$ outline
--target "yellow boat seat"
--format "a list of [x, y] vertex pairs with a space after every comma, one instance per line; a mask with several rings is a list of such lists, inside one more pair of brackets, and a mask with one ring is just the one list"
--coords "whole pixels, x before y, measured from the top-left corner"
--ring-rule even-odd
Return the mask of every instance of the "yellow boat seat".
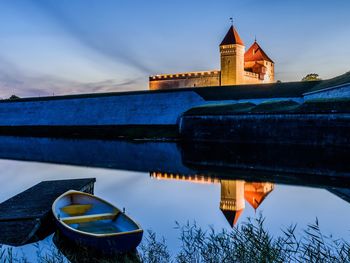
[[74, 216], [83, 215], [92, 208], [92, 205], [90, 204], [72, 204], [74, 205], [69, 205], [61, 208], [61, 211], [71, 216]]
[[84, 223], [96, 221], [111, 219], [114, 220], [117, 216], [119, 212], [120, 211], [115, 211], [117, 212], [109, 213], [105, 213], [88, 215], [78, 216], [71, 217], [61, 218], [61, 221], [67, 224], [71, 224]]

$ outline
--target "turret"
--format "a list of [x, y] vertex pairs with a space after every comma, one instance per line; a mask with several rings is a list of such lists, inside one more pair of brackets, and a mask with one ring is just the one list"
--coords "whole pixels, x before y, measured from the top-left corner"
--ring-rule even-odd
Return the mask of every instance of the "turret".
[[259, 79], [265, 83], [274, 82], [274, 63], [271, 59], [264, 51], [257, 42], [256, 39], [255, 41], [245, 54], [244, 58], [245, 64], [245, 68], [246, 70], [254, 73], [259, 74]]
[[231, 26], [223, 40], [220, 45], [221, 67], [221, 86], [227, 85], [231, 85], [244, 84], [244, 60], [245, 46], [238, 33], [233, 26]]

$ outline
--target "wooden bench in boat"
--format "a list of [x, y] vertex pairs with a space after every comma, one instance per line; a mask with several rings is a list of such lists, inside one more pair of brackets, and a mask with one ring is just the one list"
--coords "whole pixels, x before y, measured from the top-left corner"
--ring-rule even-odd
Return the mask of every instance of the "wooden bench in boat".
[[92, 208], [92, 204], [74, 204], [72, 205], [68, 205], [64, 207], [63, 206], [60, 210], [65, 213], [71, 216], [74, 216], [83, 215]]
[[60, 220], [65, 223], [67, 224], [71, 224], [84, 223], [96, 221], [111, 219], [115, 219], [119, 212], [120, 211], [115, 211], [117, 212], [109, 213], [105, 213], [88, 215], [76, 216], [61, 218]]

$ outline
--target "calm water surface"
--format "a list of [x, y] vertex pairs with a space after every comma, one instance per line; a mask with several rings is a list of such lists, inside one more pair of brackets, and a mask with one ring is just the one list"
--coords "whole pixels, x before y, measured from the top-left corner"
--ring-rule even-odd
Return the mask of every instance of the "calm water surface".
[[[208, 173], [198, 172], [198, 165], [194, 170], [193, 163], [184, 159], [183, 149], [170, 143], [146, 144], [142, 143], [134, 144], [123, 143], [112, 146], [114, 142], [101, 142], [93, 141], [80, 145], [79, 141], [4, 137], [2, 141], [0, 168], [2, 172], [0, 178], [0, 203], [43, 180], [51, 180], [96, 177], [95, 194], [123, 209], [144, 228], [153, 230], [160, 236], [164, 236], [171, 251], [175, 252], [179, 247], [179, 232], [174, 228], [176, 223], [195, 222], [207, 230], [211, 226], [218, 230], [231, 228], [233, 222], [237, 225], [261, 213], [266, 219], [266, 226], [272, 234], [281, 234], [281, 229], [296, 223], [300, 232], [309, 223], [313, 223], [317, 217], [323, 232], [349, 240], [349, 233], [350, 204], [343, 199], [350, 200], [346, 196], [342, 198], [331, 192], [340, 185], [345, 186], [345, 193], [347, 193], [348, 180], [339, 178], [319, 183], [312, 178], [312, 183], [306, 183], [302, 180], [281, 179], [279, 174], [264, 175], [269, 181], [263, 180], [260, 174], [252, 170], [245, 172], [243, 178], [240, 172], [225, 172], [225, 176], [219, 176]], [[19, 255], [23, 254], [30, 259], [36, 257], [37, 245], [30, 244], [13, 249]], [[38, 243], [44, 250], [52, 245], [52, 235]], [[341, 167], [342, 176], [345, 167]], [[45, 163], [49, 161], [59, 164]]]

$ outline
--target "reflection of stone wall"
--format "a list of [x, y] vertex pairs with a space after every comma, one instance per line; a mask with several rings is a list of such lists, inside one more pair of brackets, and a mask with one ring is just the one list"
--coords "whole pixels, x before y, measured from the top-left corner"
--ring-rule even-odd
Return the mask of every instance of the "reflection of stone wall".
[[150, 176], [151, 178], [155, 178], [159, 180], [172, 180], [189, 181], [193, 183], [209, 184], [213, 184], [220, 183], [220, 179], [218, 179], [214, 177], [204, 175], [196, 174], [191, 175], [187, 174], [168, 173], [160, 172], [150, 172]]
[[220, 71], [209, 71], [205, 72], [193, 72], [176, 74], [162, 75], [151, 76], [149, 80], [149, 90], [169, 89], [174, 88], [195, 87], [216, 86], [220, 86]]

